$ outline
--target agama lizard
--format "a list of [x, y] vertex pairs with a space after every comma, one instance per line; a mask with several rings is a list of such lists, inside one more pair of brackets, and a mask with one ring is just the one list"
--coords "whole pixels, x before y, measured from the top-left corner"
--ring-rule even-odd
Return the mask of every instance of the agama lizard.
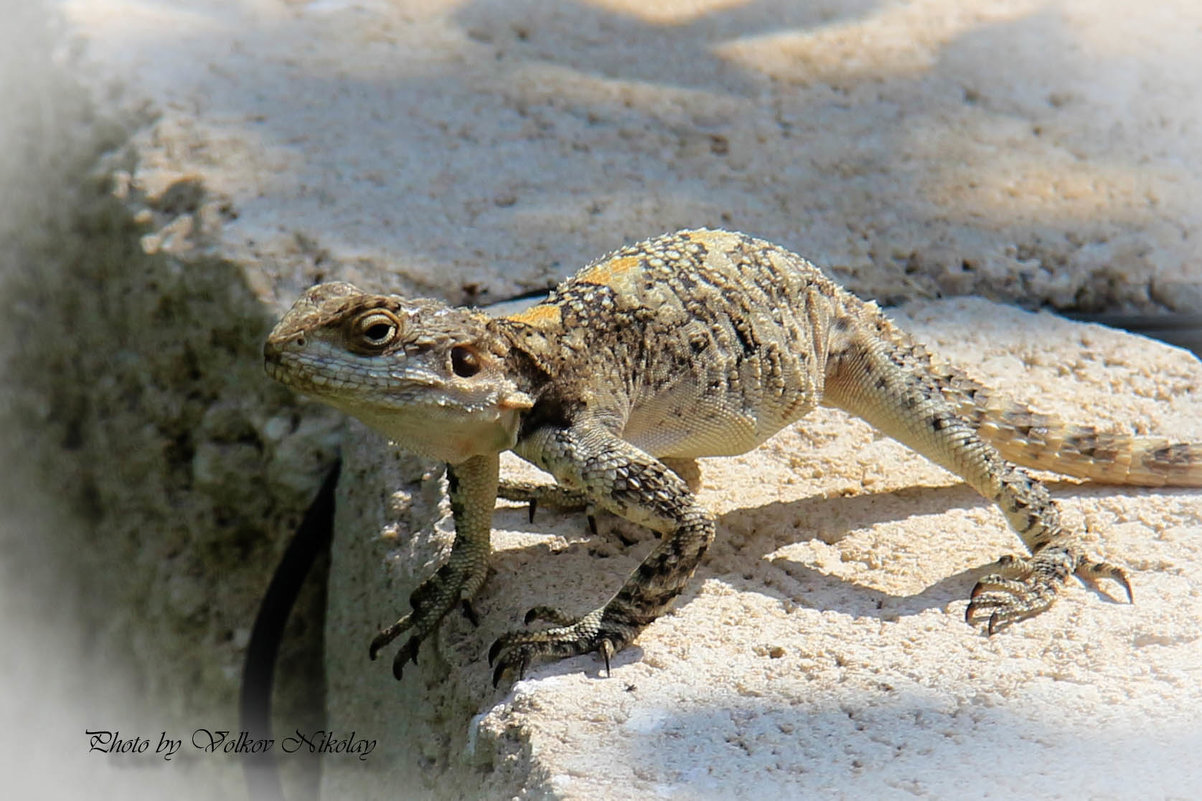
[[[606, 509], [662, 534], [661, 540], [608, 601], [579, 618], [545, 606], [531, 609], [525, 622], [541, 619], [551, 627], [503, 635], [488, 652], [496, 683], [509, 668], [522, 674], [533, 660], [599, 651], [606, 661], [673, 604], [714, 538], [715, 521], [676, 471], [697, 457], [734, 455], [749, 451], [820, 404], [844, 409], [956, 474], [1000, 508], [1030, 554], [1002, 557], [999, 570], [976, 583], [964, 617], [993, 631], [1049, 608], [1070, 577], [1115, 580], [1132, 597], [1124, 570], [1084, 554], [1046, 488], [1013, 463], [1111, 483], [1157, 486], [1202, 486], [1202, 444], [1111, 434], [1064, 424], [997, 397], [957, 369], [941, 364], [878, 309], [845, 291], [802, 257], [749, 235], [713, 230], [688, 230], [629, 245], [589, 265], [527, 311], [500, 318], [438, 302], [367, 293], [343, 282], [309, 288], [274, 329], [264, 347], [267, 373], [283, 383], [357, 417], [404, 448], [445, 463], [456, 534], [448, 560], [411, 594], [412, 610], [373, 639], [370, 655], [409, 631], [393, 662], [396, 677], [449, 610], [468, 603], [486, 580], [492, 516], [497, 496], [558, 506]], [[508, 449], [550, 473], [558, 484], [542, 486], [499, 481], [499, 454]]]

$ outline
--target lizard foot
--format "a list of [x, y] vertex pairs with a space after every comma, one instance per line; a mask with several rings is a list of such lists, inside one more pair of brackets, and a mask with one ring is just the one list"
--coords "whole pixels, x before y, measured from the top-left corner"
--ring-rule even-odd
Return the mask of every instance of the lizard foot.
[[440, 620], [453, 608], [460, 605], [464, 614], [474, 625], [478, 625], [478, 618], [471, 605], [466, 587], [481, 582], [472, 580], [474, 573], [469, 566], [462, 566], [448, 561], [434, 575], [424, 581], [410, 596], [411, 611], [389, 626], [381, 630], [372, 641], [369, 648], [370, 659], [375, 660], [380, 650], [407, 631], [413, 632], [395, 655], [393, 663], [393, 675], [400, 681], [406, 662], [417, 663], [417, 656], [421, 643], [437, 626]]
[[1033, 556], [1012, 555], [1001, 558], [998, 563], [999, 571], [984, 577], [974, 587], [965, 615], [966, 622], [971, 624], [987, 616], [986, 631], [990, 635], [1011, 624], [1036, 615], [1050, 607], [1071, 574], [1091, 583], [1103, 578], [1111, 578], [1125, 589], [1129, 603], [1134, 599], [1126, 573], [1120, 568], [1105, 562], [1087, 560], [1062, 547], [1047, 547]]
[[532, 609], [526, 615], [526, 623], [538, 619], [560, 624], [556, 627], [536, 632], [514, 632], [503, 636], [494, 642], [488, 653], [489, 665], [494, 666], [493, 685], [497, 686], [505, 672], [511, 669], [516, 670], [519, 679], [523, 678], [526, 670], [536, 658], [563, 658], [591, 652], [601, 652], [605, 662], [607, 676], [610, 669], [610, 658], [638, 632], [635, 628], [607, 620], [604, 607], [576, 620], [554, 608], [539, 606]]
[[590, 531], [595, 536], [597, 532], [595, 504], [591, 502], [585, 493], [555, 484], [539, 484], [532, 482], [513, 480], [501, 480], [498, 485], [498, 497], [508, 500], [524, 502], [528, 503], [529, 522], [533, 523], [536, 511], [539, 505], [566, 512], [574, 512], [583, 511], [586, 515]]

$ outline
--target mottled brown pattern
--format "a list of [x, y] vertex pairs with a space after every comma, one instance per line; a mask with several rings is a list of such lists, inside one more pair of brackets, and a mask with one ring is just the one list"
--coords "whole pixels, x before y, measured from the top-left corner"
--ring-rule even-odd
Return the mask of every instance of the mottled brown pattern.
[[955, 473], [997, 505], [1030, 554], [1002, 558], [998, 572], [978, 582], [965, 612], [970, 623], [981, 619], [990, 632], [1047, 608], [1071, 576], [1114, 579], [1131, 592], [1122, 569], [1084, 556], [1046, 488], [1013, 463], [1118, 483], [1202, 486], [1202, 445], [1101, 433], [1090, 427], [1068, 426], [1018, 404], [1004, 402], [957, 369], [940, 363], [878, 310], [839, 288], [806, 260], [775, 245], [737, 233], [694, 229], [631, 245], [591, 264], [526, 312], [499, 319], [425, 300], [372, 295], [340, 283], [312, 288], [281, 321], [264, 347], [268, 372], [279, 380], [357, 416], [408, 449], [449, 462], [456, 537], [450, 558], [410, 599], [413, 610], [373, 640], [371, 655], [406, 631], [411, 634], [393, 661], [396, 675], [449, 609], [467, 604], [487, 576], [490, 518], [498, 491], [497, 454], [509, 449], [555, 476], [557, 489], [500, 482], [500, 495], [551, 505], [607, 509], [662, 534], [660, 542], [608, 601], [582, 617], [540, 605], [526, 615], [553, 625], [503, 636], [489, 651], [496, 683], [509, 669], [521, 674], [533, 660], [596, 651], [608, 659], [674, 603], [714, 537], [714, 520], [669, 463], [679, 469], [695, 457], [731, 455], [750, 450], [821, 403], [848, 410]]

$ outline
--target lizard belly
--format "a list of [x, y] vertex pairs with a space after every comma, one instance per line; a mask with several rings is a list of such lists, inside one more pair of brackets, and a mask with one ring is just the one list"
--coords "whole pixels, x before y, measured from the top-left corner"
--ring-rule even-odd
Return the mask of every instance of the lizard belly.
[[629, 417], [620, 435], [627, 441], [655, 457], [688, 458], [738, 455], [757, 447], [781, 429], [799, 419], [813, 407], [813, 403], [797, 403], [775, 410], [748, 411], [739, 398], [731, 397], [697, 399], [686, 392], [678, 391], [664, 394], [639, 404]]

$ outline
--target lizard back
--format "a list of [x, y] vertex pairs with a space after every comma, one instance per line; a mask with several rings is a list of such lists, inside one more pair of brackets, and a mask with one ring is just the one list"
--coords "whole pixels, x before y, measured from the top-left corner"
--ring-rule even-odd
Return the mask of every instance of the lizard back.
[[832, 305], [844, 294], [811, 263], [784, 249], [746, 235], [720, 231], [690, 230], [666, 235], [615, 252], [595, 262], [560, 285], [543, 303], [499, 321], [514, 343], [554, 379], [555, 403], [577, 404], [600, 419], [625, 440], [656, 457], [687, 458], [745, 453], [811, 410], [821, 400]]

